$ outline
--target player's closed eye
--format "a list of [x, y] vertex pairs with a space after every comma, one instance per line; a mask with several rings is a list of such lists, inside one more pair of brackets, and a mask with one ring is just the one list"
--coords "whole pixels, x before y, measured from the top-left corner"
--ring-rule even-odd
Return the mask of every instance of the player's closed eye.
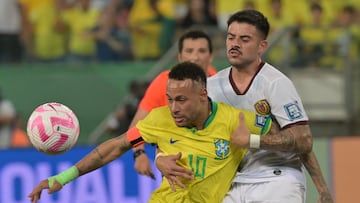
[[241, 36], [241, 41], [244, 42], [249, 42], [250, 41], [250, 37], [246, 36], [242, 37]]
[[179, 103], [183, 103], [188, 100], [186, 97], [178, 97], [174, 99], [176, 100], [175, 101]]

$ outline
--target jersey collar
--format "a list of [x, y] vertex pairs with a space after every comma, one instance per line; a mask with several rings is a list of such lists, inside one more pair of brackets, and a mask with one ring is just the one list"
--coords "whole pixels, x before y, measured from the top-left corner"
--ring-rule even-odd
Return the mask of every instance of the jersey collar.
[[[201, 129], [205, 129], [214, 119], [218, 108], [218, 104], [217, 103], [212, 101], [210, 97], [208, 97], [209, 102], [211, 110], [211, 112], [206, 120], [203, 125], [203, 128]], [[194, 133], [198, 130], [194, 127], [185, 127], [187, 128], [193, 132]]]
[[211, 98], [207, 98], [209, 99], [209, 102], [211, 106], [211, 112], [209, 116], [205, 122], [203, 126], [203, 130], [204, 129], [213, 121], [217, 111], [218, 107], [217, 103], [212, 101]]

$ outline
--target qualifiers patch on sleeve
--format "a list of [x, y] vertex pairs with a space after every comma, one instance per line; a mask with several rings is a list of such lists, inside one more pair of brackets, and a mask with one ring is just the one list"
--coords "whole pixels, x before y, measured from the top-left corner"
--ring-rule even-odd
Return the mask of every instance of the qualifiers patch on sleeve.
[[284, 106], [285, 112], [287, 113], [288, 117], [291, 121], [296, 120], [302, 118], [303, 118], [303, 112], [302, 112], [300, 107], [299, 106], [297, 101], [293, 102], [295, 103], [289, 103], [285, 105]]

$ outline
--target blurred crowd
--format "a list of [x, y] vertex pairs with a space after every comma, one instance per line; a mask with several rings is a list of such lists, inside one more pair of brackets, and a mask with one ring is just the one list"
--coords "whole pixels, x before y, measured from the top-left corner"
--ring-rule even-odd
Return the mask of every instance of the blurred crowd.
[[[230, 1], [224, 0], [0, 0], [0, 63], [43, 62], [93, 62], [158, 59], [171, 47], [179, 34], [192, 26], [201, 26], [210, 27], [220, 33], [226, 31], [226, 20], [230, 14], [240, 9], [257, 9], [261, 11], [268, 17], [273, 33], [286, 27], [294, 27], [294, 50], [306, 53], [293, 64], [300, 66], [306, 61], [312, 62], [325, 52], [338, 51], [339, 49], [332, 47], [323, 47], [319, 45], [327, 41], [345, 41], [345, 37], [339, 37], [344, 31], [348, 32], [350, 37], [356, 39], [357, 44], [352, 46], [353, 52], [356, 56], [360, 41], [359, 14], [360, 4], [355, 0], [332, 1], [320, 0], [234, 0]], [[273, 55], [274, 61], [279, 56]]]
[[11, 100], [4, 97], [0, 88], [0, 149], [12, 147], [26, 147], [30, 146], [30, 142], [25, 131], [23, 129], [24, 127], [22, 118], [19, 112], [17, 112], [14, 105]]

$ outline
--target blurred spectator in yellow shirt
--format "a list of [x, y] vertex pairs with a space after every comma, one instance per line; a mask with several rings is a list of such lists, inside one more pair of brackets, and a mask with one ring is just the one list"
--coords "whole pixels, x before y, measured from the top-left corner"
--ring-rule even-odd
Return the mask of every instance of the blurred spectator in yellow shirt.
[[73, 62], [91, 62], [95, 61], [96, 43], [94, 37], [90, 34], [91, 30], [95, 28], [97, 24], [100, 14], [100, 9], [90, 6], [90, 0], [76, 0], [74, 6], [70, 8], [63, 11], [62, 16], [65, 23], [68, 27], [69, 35], [69, 52], [68, 61]]
[[158, 59], [162, 54], [166, 52], [168, 48], [172, 45], [173, 41], [172, 37], [174, 33], [175, 19], [175, 7], [173, 0], [134, 0], [133, 3], [129, 18], [129, 26], [130, 28], [134, 55], [135, 59]]
[[65, 28], [60, 18], [61, 10], [60, 6], [64, 0], [20, 0], [29, 23], [29, 25], [26, 29], [25, 44], [27, 45], [29, 54], [34, 57], [36, 61], [43, 62], [50, 62], [63, 61], [66, 54], [66, 47]]

